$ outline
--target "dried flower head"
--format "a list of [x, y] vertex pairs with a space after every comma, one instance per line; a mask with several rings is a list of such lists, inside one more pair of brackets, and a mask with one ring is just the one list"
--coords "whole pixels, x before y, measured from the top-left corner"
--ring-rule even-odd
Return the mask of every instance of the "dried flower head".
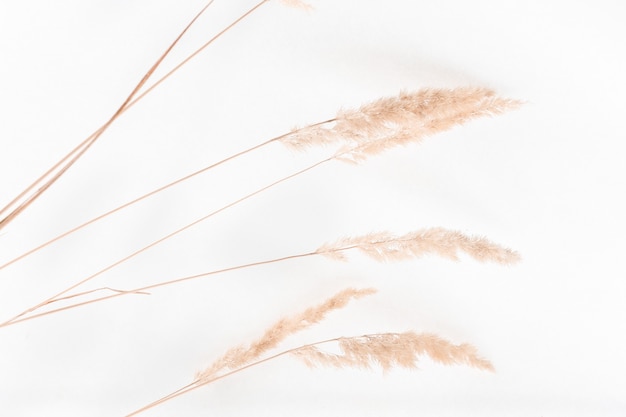
[[464, 252], [478, 261], [490, 261], [505, 264], [509, 264], [519, 261], [520, 257], [515, 251], [498, 245], [482, 237], [464, 235], [457, 231], [437, 227], [418, 230], [401, 236], [395, 236], [388, 232], [371, 233], [363, 236], [343, 238], [335, 242], [325, 244], [318, 248], [316, 253], [340, 260], [345, 260], [344, 250], [357, 249], [366, 255], [378, 261], [386, 261], [403, 260], [422, 256], [428, 253], [433, 253], [452, 260], [457, 260], [459, 251]]
[[415, 368], [420, 356], [429, 356], [433, 361], [446, 365], [455, 365], [462, 364], [486, 370], [494, 371], [493, 365], [488, 361], [478, 356], [476, 349], [472, 345], [466, 344], [456, 345], [433, 334], [426, 333], [418, 334], [411, 332], [404, 333], [386, 333], [336, 339], [340, 349], [340, 354], [324, 352], [314, 345], [308, 345], [291, 352], [297, 357], [311, 367], [318, 365], [342, 368], [346, 367], [369, 368], [373, 366], [379, 366], [385, 371], [394, 367]]
[[269, 350], [275, 347], [288, 336], [304, 329], [323, 320], [328, 312], [342, 308], [351, 300], [360, 298], [375, 293], [375, 289], [358, 289], [348, 288], [338, 293], [321, 304], [307, 309], [298, 315], [281, 319], [267, 330], [261, 338], [247, 346], [238, 346], [227, 351], [224, 355], [205, 370], [197, 373], [196, 378], [200, 381], [209, 379], [214, 376], [220, 371], [227, 369], [236, 369], [256, 359]]
[[456, 88], [454, 89], [425, 89], [412, 93], [401, 92], [398, 96], [380, 99], [356, 109], [339, 111], [335, 118], [325, 124], [311, 126], [295, 130], [281, 139], [282, 143], [292, 148], [301, 149], [308, 146], [334, 144], [342, 146], [335, 158], [347, 162], [358, 162], [390, 148], [420, 141], [424, 138], [446, 130], [475, 118], [494, 115], [519, 106], [518, 101], [497, 97], [493, 91], [485, 88]]

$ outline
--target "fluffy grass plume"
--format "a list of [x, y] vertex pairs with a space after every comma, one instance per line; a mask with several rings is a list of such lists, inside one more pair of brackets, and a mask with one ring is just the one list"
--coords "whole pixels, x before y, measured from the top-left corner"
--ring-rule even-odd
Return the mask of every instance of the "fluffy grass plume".
[[[353, 337], [341, 337], [315, 342], [260, 358], [288, 336], [323, 320], [328, 312], [344, 307], [351, 299], [359, 298], [374, 293], [373, 289], [358, 290], [350, 288], [338, 293], [321, 304], [292, 317], [281, 319], [269, 328], [261, 338], [246, 347], [242, 346], [231, 349], [224, 355], [203, 371], [197, 373], [193, 381], [171, 393], [130, 413], [127, 417], [133, 416], [207, 385], [250, 368], [287, 355], [292, 355], [311, 367], [320, 365], [341, 368], [370, 368], [377, 365], [385, 371], [395, 367], [415, 368], [420, 357], [426, 356], [435, 362], [446, 365], [465, 365], [484, 370], [494, 371], [493, 365], [478, 355], [473, 345], [465, 344], [456, 345], [433, 334], [426, 333], [418, 334], [413, 332], [372, 334]], [[340, 354], [324, 352], [318, 347], [336, 342], [341, 350]]]
[[358, 289], [348, 288], [338, 293], [321, 304], [307, 309], [298, 315], [281, 319], [272, 326], [256, 341], [247, 346], [239, 346], [228, 350], [225, 354], [206, 369], [196, 374], [196, 379], [200, 381], [207, 380], [213, 377], [222, 370], [238, 368], [259, 358], [262, 354], [275, 347], [288, 336], [304, 329], [323, 320], [330, 311], [342, 308], [351, 300], [360, 298], [375, 293], [375, 289]]
[[371, 233], [363, 236], [342, 238], [334, 242], [325, 244], [317, 249], [316, 253], [340, 260], [346, 260], [343, 252], [349, 249], [357, 249], [366, 255], [378, 261], [389, 261], [409, 259], [431, 253], [453, 260], [458, 260], [458, 252], [463, 252], [479, 261], [490, 261], [502, 264], [511, 264], [520, 260], [519, 254], [512, 250], [496, 244], [482, 237], [469, 236], [456, 231], [436, 227], [419, 230], [399, 236], [395, 236], [388, 232]]
[[351, 367], [362, 368], [380, 367], [386, 371], [394, 367], [415, 368], [420, 356], [427, 356], [435, 362], [445, 365], [466, 365], [484, 370], [494, 371], [492, 364], [478, 355], [476, 350], [472, 345], [464, 344], [456, 345], [433, 334], [427, 333], [417, 334], [413, 332], [404, 333], [385, 333], [352, 337], [343, 337], [332, 341], [338, 342], [341, 354], [324, 352], [315, 345], [308, 345], [293, 351], [292, 354], [311, 367], [319, 365], [341, 368]]
[[424, 89], [411, 93], [404, 92], [394, 97], [383, 98], [364, 105], [357, 109], [339, 111], [334, 119], [325, 124], [311, 126], [295, 130], [280, 140], [283, 144], [296, 149], [302, 149], [310, 146], [340, 144], [342, 147], [336, 158], [348, 162], [360, 162], [371, 156], [394, 147], [420, 141], [424, 138], [452, 128], [474, 118], [494, 115], [519, 106], [520, 102], [514, 100], [498, 97], [491, 89], [464, 87], [452, 89]]

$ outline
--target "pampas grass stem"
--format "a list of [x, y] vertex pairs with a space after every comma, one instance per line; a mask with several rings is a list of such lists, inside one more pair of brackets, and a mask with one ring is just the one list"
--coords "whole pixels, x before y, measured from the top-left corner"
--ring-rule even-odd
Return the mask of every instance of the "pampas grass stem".
[[[106, 212], [79, 225], [33, 248], [0, 266], [1, 270], [72, 234], [111, 215], [157, 194], [190, 179], [228, 162], [280, 140], [285, 136], [292, 133], [289, 133], [275, 137], [264, 142], [239, 152], [212, 164], [157, 188], [117, 207]], [[329, 123], [331, 120], [318, 123], [310, 126]]]
[[[474, 346], [465, 343], [456, 345], [436, 335], [428, 333], [417, 334], [413, 332], [368, 334], [354, 337], [337, 337], [303, 345], [295, 348], [288, 349], [257, 361], [262, 354], [275, 347], [288, 336], [324, 319], [327, 312], [345, 306], [350, 298], [358, 298], [372, 293], [373, 289], [363, 290], [346, 289], [319, 306], [311, 308], [294, 317], [280, 320], [270, 327], [258, 341], [251, 344], [247, 348], [240, 346], [230, 350], [207, 369], [196, 374], [194, 381], [161, 398], [130, 413], [126, 417], [134, 416], [197, 389], [250, 368], [287, 355], [292, 355], [311, 367], [321, 365], [342, 368], [350, 367], [367, 368], [378, 366], [387, 371], [395, 367], [415, 368], [420, 356], [427, 356], [437, 363], [445, 365], [467, 365], [481, 370], [494, 371], [493, 364], [479, 356]], [[321, 351], [318, 347], [332, 343], [338, 343], [342, 354], [331, 354]]]
[[[264, 0], [260, 2], [239, 17], [183, 60], [171, 70], [139, 94], [140, 89], [144, 87], [150, 77], [197, 19], [203, 14], [215, 0], [210, 0], [194, 17], [166, 50], [153, 65], [131, 92], [123, 103], [105, 124], [100, 127], [41, 176], [4, 207], [0, 211], [0, 217], [4, 216], [0, 222], [0, 230], [6, 226], [31, 204], [56, 181], [87, 151], [115, 120], [142, 99], [154, 89], [219, 38], [259, 8], [270, 0]], [[36, 187], [40, 187], [23, 201], [21, 201], [26, 195]], [[6, 214], [12, 207], [13, 210]]]
[[333, 159], [332, 158], [321, 161], [295, 173], [274, 182], [232, 202], [227, 205], [204, 216], [186, 225], [151, 243], [115, 262], [95, 273], [79, 281], [56, 294], [39, 303], [34, 306], [27, 309], [3, 323], [0, 326], [1, 327], [19, 322], [17, 319], [54, 301], [59, 297], [78, 287], [92, 280], [98, 276], [106, 272], [131, 259], [145, 251], [186, 230], [219, 213], [279, 184], [313, 169], [322, 164]]
[[[309, 366], [323, 365], [343, 368], [348, 367], [364, 367], [368, 368], [376, 364], [387, 370], [395, 366], [409, 368], [414, 368], [420, 355], [425, 355], [429, 357], [435, 362], [445, 365], [463, 364], [483, 370], [494, 371], [493, 364], [477, 355], [475, 347], [469, 344], [455, 345], [435, 335], [429, 334], [418, 334], [411, 332], [404, 333], [383, 333], [363, 335], [354, 337], [337, 337], [316, 342], [283, 351], [205, 380], [198, 379], [159, 399], [132, 412], [124, 417], [132, 417], [173, 399], [248, 369], [288, 355], [293, 355]], [[350, 353], [342, 355], [331, 355], [320, 352], [318, 346], [332, 343], [340, 343]], [[391, 344], [380, 342], [391, 340]]]
[[[242, 269], [319, 255], [342, 261], [346, 259], [344, 252], [357, 249], [377, 261], [396, 261], [420, 257], [427, 253], [431, 253], [457, 261], [457, 251], [464, 251], [473, 258], [482, 262], [490, 261], [502, 264], [509, 264], [519, 261], [519, 256], [516, 252], [491, 242], [485, 238], [465, 235], [459, 232], [440, 228], [430, 228], [420, 230], [400, 236], [395, 236], [388, 232], [374, 233], [358, 237], [344, 238], [330, 244], [324, 244], [314, 251], [245, 264], [174, 279], [130, 290], [113, 290], [107, 287], [82, 292], [62, 297], [66, 293], [96, 276], [94, 275], [14, 317], [0, 325], [2, 327], [37, 318], [101, 301], [131, 294], [145, 294], [148, 290]], [[117, 293], [24, 317], [23, 316], [52, 303], [93, 293], [107, 288]]]

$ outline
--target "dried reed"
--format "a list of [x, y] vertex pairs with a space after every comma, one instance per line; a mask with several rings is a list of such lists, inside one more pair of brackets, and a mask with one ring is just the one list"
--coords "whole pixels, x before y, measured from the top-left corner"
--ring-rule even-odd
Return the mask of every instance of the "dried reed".
[[7, 225], [31, 204], [62, 176], [100, 137], [114, 122], [114, 121], [137, 101], [142, 97], [137, 97], [142, 87], [146, 84], [152, 75], [177, 44], [191, 27], [209, 7], [215, 0], [211, 0], [197, 13], [175, 39], [155, 62], [133, 89], [121, 105], [107, 121], [92, 134], [71, 151], [40, 177], [0, 210], [0, 216], [4, 216], [0, 221], [0, 230]]
[[[67, 290], [23, 312], [0, 325], [4, 327], [59, 312], [130, 294], [145, 294], [148, 290], [242, 269], [313, 256], [319, 255], [342, 261], [347, 259], [344, 252], [357, 249], [376, 261], [397, 261], [420, 257], [429, 252], [449, 259], [457, 260], [457, 251], [463, 251], [476, 260], [482, 262], [490, 261], [502, 264], [511, 264], [520, 260], [519, 255], [512, 250], [496, 244], [484, 238], [465, 235], [459, 232], [442, 228], [428, 228], [398, 236], [386, 232], [372, 233], [364, 236], [343, 238], [333, 243], [323, 244], [315, 251], [285, 256], [268, 260], [254, 262], [169, 280], [130, 290], [119, 290], [106, 287], [67, 295]], [[24, 316], [38, 309], [56, 302], [86, 295], [103, 290], [113, 291], [113, 294], [73, 304], [41, 313]]]
[[[155, 82], [140, 93], [142, 89], [163, 61], [191, 27], [215, 0], [210, 0], [190, 21], [172, 43], [156, 61], [137, 84], [122, 104], [107, 121], [37, 179], [10, 202], [0, 210], [0, 230], [5, 227], [34, 202], [68, 170], [100, 137], [118, 118], [210, 45], [270, 0], [262, 0], [240, 16], [197, 49]], [[297, 0], [282, 0], [286, 4], [292, 6], [300, 5], [303, 9], [307, 5]]]
[[497, 97], [492, 90], [481, 88], [458, 88], [454, 89], [425, 89], [412, 93], [402, 93], [396, 97], [384, 98], [362, 106], [358, 109], [340, 111], [333, 121], [335, 126], [329, 127], [324, 125], [312, 126], [299, 129], [281, 139], [282, 143], [296, 149], [300, 149], [313, 145], [339, 143], [344, 145], [336, 158], [349, 162], [361, 162], [369, 156], [378, 154], [390, 148], [420, 141], [424, 138], [446, 130], [475, 118], [494, 115], [519, 106], [519, 101]]
[[[379, 365], [385, 372], [395, 367], [415, 368], [420, 356], [426, 356], [435, 362], [445, 365], [465, 365], [488, 371], [494, 371], [493, 365], [478, 355], [475, 347], [468, 344], [456, 345], [431, 333], [417, 334], [413, 332], [371, 334], [352, 337], [338, 337], [307, 344], [258, 359], [265, 353], [278, 346], [286, 337], [323, 320], [328, 312], [344, 307], [350, 299], [357, 299], [376, 292], [372, 289], [358, 290], [350, 288], [340, 292], [319, 305], [308, 309], [295, 316], [281, 319], [267, 329], [263, 336], [246, 347], [240, 346], [231, 349], [207, 368], [197, 373], [192, 382], [165, 396], [130, 413], [126, 417], [134, 416], [182, 395], [242, 371], [286, 355], [292, 355], [311, 367], [320, 365], [341, 368], [369, 368]], [[336, 342], [343, 353], [334, 355], [323, 351], [318, 347]]]
[[323, 320], [330, 311], [342, 308], [352, 299], [358, 299], [376, 292], [372, 289], [359, 290], [350, 288], [340, 292], [319, 305], [308, 309], [292, 317], [283, 318], [267, 329], [261, 338], [246, 347], [240, 346], [231, 349], [206, 369], [196, 374], [196, 380], [200, 382], [209, 380], [222, 370], [239, 368], [257, 359], [264, 353], [274, 348], [287, 337]]

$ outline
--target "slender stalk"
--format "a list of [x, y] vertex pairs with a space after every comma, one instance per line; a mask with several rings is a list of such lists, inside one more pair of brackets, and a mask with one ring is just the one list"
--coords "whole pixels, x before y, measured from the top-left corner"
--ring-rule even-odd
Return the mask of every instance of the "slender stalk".
[[[0, 266], [1, 270], [54, 243], [78, 231], [111, 215], [172, 187], [239, 157], [254, 151], [279, 140], [294, 132], [292, 132], [276, 137], [237, 153], [226, 158], [164, 185], [132, 200], [81, 224], [33, 248]], [[328, 120], [310, 125], [305, 128], [326, 124], [334, 121], [335, 119]]]
[[125, 417], [131, 417], [139, 414], [158, 405], [170, 400], [188, 393], [199, 388], [245, 370], [262, 364], [269, 361], [298, 351], [303, 349], [321, 345], [321, 344], [340, 341], [341, 337], [338, 337], [300, 346], [295, 348], [289, 349], [249, 364], [206, 381], [196, 380], [189, 384], [149, 404], [126, 415]]
[[[212, 271], [162, 282], [126, 291], [115, 290], [118, 292], [113, 294], [82, 302], [81, 302], [21, 318], [27, 311], [4, 323], [0, 324], [0, 328], [52, 314], [98, 302], [130, 294], [145, 294], [148, 290], [205, 277], [247, 268], [276, 263], [288, 260], [318, 255], [317, 251], [300, 254], [287, 256], [270, 260], [260, 261]], [[47, 303], [42, 303], [38, 308], [51, 303], [95, 292], [103, 288], [83, 292], [60, 298], [50, 299]]]
[[[73, 294], [63, 297], [56, 297], [48, 299], [45, 303], [41, 303], [35, 308], [26, 311], [0, 325], [0, 327], [4, 327], [26, 321], [67, 310], [118, 297], [131, 294], [150, 294], [146, 291], [161, 287], [193, 280], [228, 272], [259, 266], [318, 255], [325, 255], [331, 252], [341, 252], [359, 248], [355, 245], [347, 245], [342, 247], [338, 247], [324, 251], [315, 251], [281, 257], [268, 260], [254, 262], [193, 275], [174, 279], [129, 290], [118, 290], [105, 287]], [[21, 318], [24, 315], [46, 305], [56, 302], [89, 294], [107, 289], [117, 293], [81, 302]]]
[[[117, 119], [154, 72], [187, 31], [213, 2], [212, 0], [205, 5], [179, 34], [177, 37], [151, 67], [133, 89], [122, 104], [103, 126], [81, 143], [21, 193], [0, 211], [0, 215], [4, 214], [30, 191], [44, 181], [48, 176], [53, 175], [49, 180], [42, 185], [24, 201], [10, 213], [0, 221], [0, 229], [5, 226], [24, 210], [33, 202], [76, 162], [95, 142], [113, 122]], [[56, 174], [52, 175], [59, 167], [60, 169]]]
[[163, 61], [188, 30], [215, 0], [211, 0], [205, 5], [179, 34], [177, 37], [157, 60], [134, 88], [122, 104], [106, 123], [81, 143], [21, 193], [0, 211], [1, 216], [21, 199], [31, 190], [36, 187], [55, 171], [60, 168], [60, 170], [55, 174], [35, 192], [4, 218], [0, 222], [0, 229], [4, 227], [32, 203], [81, 157], [116, 119], [123, 113], [125, 109]]
[[176, 72], [183, 66], [204, 50], [206, 48], [235, 26], [270, 0], [262, 0], [234, 21], [191, 54], [166, 74], [149, 87], [132, 102], [128, 106], [129, 108]]
[[238, 204], [250, 198], [290, 179], [305, 173], [329, 161], [335, 159], [335, 155], [316, 163], [276, 181], [242, 197], [180, 228], [117, 261], [101, 270], [74, 284], [62, 291], [54, 295], [34, 306], [29, 308], [0, 325], [1, 327], [15, 323], [17, 319], [50, 303], [77, 287], [116, 267], [126, 261], [178, 234], [221, 212]]
[[191, 21], [164, 53], [144, 76], [124, 102], [107, 122], [99, 128], [22, 192], [0, 211], [0, 217], [13, 207], [29, 192], [40, 184], [56, 170], [60, 169], [52, 177], [0, 221], [0, 230], [8, 224], [32, 203], [77, 161], [93, 144], [115, 120], [194, 57], [229, 30], [248, 16], [269, 0], [263, 0], [242, 15], [195, 51], [175, 67], [140, 94], [137, 95], [140, 89], [145, 85], [149, 78], [186, 32], [207, 8], [215, 1], [211, 0]]
[[121, 290], [109, 287], [103, 287], [81, 292], [62, 297], [56, 299], [52, 302], [57, 302], [86, 295], [101, 291], [110, 291], [116, 293], [129, 293], [146, 295], [150, 295], [150, 293], [142, 291], [133, 291]]

